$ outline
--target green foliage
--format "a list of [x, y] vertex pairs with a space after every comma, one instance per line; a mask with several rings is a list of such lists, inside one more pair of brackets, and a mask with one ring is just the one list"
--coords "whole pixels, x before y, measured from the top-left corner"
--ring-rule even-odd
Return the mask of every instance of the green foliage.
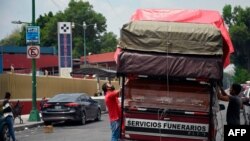
[[230, 27], [232, 24], [232, 9], [231, 5], [225, 5], [223, 9], [223, 15], [225, 23]]
[[236, 70], [235, 76], [233, 78], [234, 83], [239, 83], [240, 84], [244, 83], [249, 80], [250, 80], [250, 72], [247, 70], [243, 68], [239, 67], [237, 67]]
[[[83, 22], [85, 22], [87, 26], [85, 30], [85, 37], [87, 53], [91, 52], [92, 53], [103, 53], [109, 51], [114, 51], [117, 42], [116, 37], [112, 32], [106, 34], [106, 18], [102, 14], [98, 13], [93, 10], [93, 6], [87, 1], [81, 1], [71, 0], [68, 5], [68, 8], [55, 14], [49, 12], [48, 14], [40, 15], [36, 21], [36, 25], [40, 26], [40, 33], [41, 41], [40, 46], [46, 47], [49, 46], [53, 46], [57, 47], [57, 42], [58, 38], [57, 31], [57, 22], [71, 22], [75, 24], [75, 26], [72, 30], [73, 46], [73, 58], [78, 58], [84, 54], [84, 36]], [[8, 37], [2, 41], [1, 40], [1, 45], [17, 45], [24, 46], [26, 45], [25, 34], [26, 33], [25, 28], [22, 28], [20, 32], [13, 32], [13, 35], [11, 33], [11, 37], [12, 38]], [[94, 29], [94, 24], [97, 24], [97, 29]], [[13, 40], [13, 36], [15, 35]]]
[[37, 27], [38, 25], [42, 30], [45, 26], [46, 28], [46, 24], [53, 18], [53, 13], [51, 12], [47, 13], [49, 14], [44, 14], [44, 16], [40, 15], [36, 22], [37, 23]]
[[73, 40], [73, 44], [74, 42], [73, 47], [74, 45], [73, 51], [73, 55], [75, 58], [79, 58], [84, 54], [84, 50], [83, 45], [84, 44], [83, 39], [82, 37], [74, 37]]
[[13, 34], [11, 34], [6, 38], [0, 41], [0, 46], [8, 45], [12, 46], [16, 46], [20, 45], [21, 38], [20, 31], [19, 29], [15, 29], [12, 33]]
[[114, 52], [116, 48], [117, 43], [118, 43], [116, 39], [113, 37], [116, 37], [116, 35], [115, 35], [111, 32], [107, 33], [103, 33], [105, 34], [101, 37], [100, 42], [101, 52]]
[[232, 41], [234, 46], [235, 51], [232, 57], [234, 62], [237, 65], [235, 66], [239, 66], [248, 70], [250, 70], [250, 8], [248, 7], [247, 6], [244, 10], [242, 7], [238, 6], [234, 7], [232, 11], [232, 9], [231, 5], [225, 5], [223, 9], [223, 17], [226, 23], [229, 27], [229, 32], [231, 36]]

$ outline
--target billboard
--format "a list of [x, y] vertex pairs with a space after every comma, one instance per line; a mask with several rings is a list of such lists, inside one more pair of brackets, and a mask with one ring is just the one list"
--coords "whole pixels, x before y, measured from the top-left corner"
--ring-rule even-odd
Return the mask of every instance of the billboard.
[[72, 33], [71, 22], [58, 22], [58, 49], [59, 71], [59, 75], [62, 77], [71, 77], [70, 74], [71, 73], [73, 64], [72, 63]]

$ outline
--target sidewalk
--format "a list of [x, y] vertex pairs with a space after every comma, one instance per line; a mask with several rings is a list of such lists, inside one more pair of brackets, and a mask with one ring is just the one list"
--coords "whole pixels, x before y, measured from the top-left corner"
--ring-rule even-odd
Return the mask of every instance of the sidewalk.
[[[32, 128], [34, 127], [43, 126], [44, 124], [43, 120], [41, 119], [41, 121], [28, 121], [29, 117], [29, 114], [25, 115], [22, 115], [21, 117], [23, 121], [23, 122], [21, 125], [19, 118], [16, 118], [15, 121], [14, 127], [15, 131], [20, 131], [26, 129]], [[106, 114], [109, 112], [107, 111], [102, 111], [102, 114]], [[41, 117], [41, 115], [39, 116]]]
[[16, 118], [15, 121], [14, 127], [15, 131], [18, 131], [31, 128], [41, 126], [45, 123], [43, 121], [41, 118], [41, 121], [28, 121], [29, 117], [29, 114], [25, 115], [22, 115], [21, 117], [23, 121], [23, 123], [20, 123], [20, 122], [19, 118]]

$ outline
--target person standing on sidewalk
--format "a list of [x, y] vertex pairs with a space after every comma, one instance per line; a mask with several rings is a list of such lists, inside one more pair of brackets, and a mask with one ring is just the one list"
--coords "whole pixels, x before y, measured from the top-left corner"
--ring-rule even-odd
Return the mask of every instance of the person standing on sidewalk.
[[40, 111], [44, 110], [43, 109], [44, 103], [45, 105], [48, 100], [46, 97], [43, 97], [40, 103]]
[[11, 135], [12, 141], [16, 141], [14, 130], [14, 119], [11, 105], [9, 101], [11, 96], [12, 95], [8, 92], [5, 93], [5, 98], [3, 102], [3, 114], [5, 118], [5, 120], [8, 126], [9, 132], [10, 137]]
[[103, 89], [105, 93], [105, 102], [108, 109], [109, 116], [112, 133], [112, 136], [111, 141], [118, 141], [120, 137], [120, 132], [121, 124], [120, 126], [121, 120], [121, 108], [120, 103], [118, 99], [120, 90], [114, 90], [114, 86], [109, 83], [106, 83], [106, 89], [103, 88]]
[[229, 102], [228, 105], [226, 116], [227, 125], [240, 125], [240, 110], [243, 105], [244, 101], [245, 102], [250, 100], [247, 98], [243, 98], [239, 96], [240, 93], [242, 89], [242, 86], [239, 84], [235, 83], [231, 85], [230, 90], [230, 94], [227, 94], [222, 87], [223, 86], [219, 86], [219, 91], [217, 93], [218, 99], [222, 100], [223, 101], [227, 101]]

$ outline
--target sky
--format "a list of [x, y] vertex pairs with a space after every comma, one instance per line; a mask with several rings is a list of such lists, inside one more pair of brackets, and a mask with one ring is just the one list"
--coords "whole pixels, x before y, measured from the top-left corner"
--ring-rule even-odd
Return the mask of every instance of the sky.
[[[250, 0], [88, 0], [93, 7], [94, 10], [99, 13], [106, 17], [107, 21], [107, 31], [110, 32], [110, 31], [114, 33], [119, 37], [121, 27], [130, 20], [131, 15], [135, 12], [136, 9], [143, 8], [157, 8], [180, 9], [199, 9], [214, 10], [219, 11], [222, 15], [222, 9], [226, 4], [230, 4], [234, 7], [239, 5], [243, 8], [250, 7]], [[0, 40], [8, 36], [15, 30], [21, 27], [21, 25], [11, 23], [12, 21], [16, 21], [31, 22], [32, 18], [32, 0], [0, 0]], [[60, 11], [64, 11], [67, 7], [70, 0], [35, 0], [36, 8], [35, 14], [36, 20], [39, 15], [43, 15], [51, 11], [55, 14]]]

